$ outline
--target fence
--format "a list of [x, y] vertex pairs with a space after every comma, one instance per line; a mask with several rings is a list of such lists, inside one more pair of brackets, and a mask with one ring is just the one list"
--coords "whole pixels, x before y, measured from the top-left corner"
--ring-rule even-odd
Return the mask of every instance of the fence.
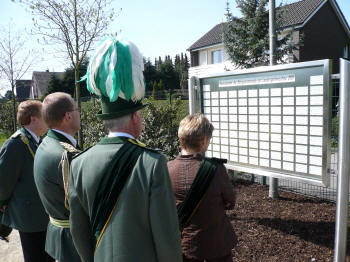
[[[336, 201], [337, 194], [338, 156], [337, 158], [338, 152], [337, 144], [338, 138], [338, 120], [337, 122], [338, 112], [339, 88], [339, 74], [337, 75], [332, 75], [332, 113], [331, 136], [332, 143], [330, 165], [330, 183], [329, 187], [321, 186], [312, 184], [297, 180], [282, 179], [278, 179], [278, 186], [279, 190], [291, 192], [298, 194], [314, 197], [324, 200], [332, 202]], [[269, 184], [269, 179], [263, 179], [263, 177], [261, 176], [241, 173], [237, 175], [244, 179], [263, 184]]]
[[161, 100], [165, 100], [169, 99], [169, 94], [171, 94], [173, 100], [174, 99], [179, 98], [181, 99], [188, 100], [188, 90], [186, 89], [175, 89], [170, 91], [168, 90], [161, 90], [154, 93], [151, 91], [146, 91], [145, 97], [149, 97], [152, 96], [156, 99]]

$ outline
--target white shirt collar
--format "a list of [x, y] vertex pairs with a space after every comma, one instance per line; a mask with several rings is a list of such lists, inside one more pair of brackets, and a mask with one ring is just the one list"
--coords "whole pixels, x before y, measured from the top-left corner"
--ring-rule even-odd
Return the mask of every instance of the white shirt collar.
[[38, 144], [40, 142], [40, 138], [36, 136], [34, 132], [33, 132], [28, 128], [24, 127], [32, 136]]
[[56, 132], [57, 132], [63, 135], [71, 142], [74, 147], [78, 146], [77, 145], [77, 142], [75, 138], [69, 134], [62, 131], [55, 129], [51, 129], [54, 130]]
[[127, 133], [123, 132], [114, 132], [110, 131], [108, 135], [108, 137], [118, 137], [122, 136], [123, 137], [127, 137], [133, 139], [135, 139], [133, 136]]

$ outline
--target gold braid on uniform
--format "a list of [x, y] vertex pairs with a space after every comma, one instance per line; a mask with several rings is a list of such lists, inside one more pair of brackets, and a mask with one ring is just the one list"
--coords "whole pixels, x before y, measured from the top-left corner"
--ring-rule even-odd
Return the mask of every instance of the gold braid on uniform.
[[20, 137], [23, 143], [28, 147], [29, 151], [33, 158], [34, 158], [35, 155], [29, 144], [29, 142], [27, 138], [21, 134]]
[[128, 141], [134, 144], [142, 147], [146, 147], [146, 144], [145, 144], [140, 141], [136, 139], [133, 139], [129, 138]]
[[64, 188], [65, 194], [65, 199], [64, 204], [67, 210], [70, 210], [68, 201], [70, 196], [69, 195], [69, 180], [70, 164], [71, 158], [70, 160], [69, 154], [71, 154], [75, 155], [81, 152], [82, 151], [75, 148], [75, 147], [69, 144], [64, 142], [60, 142], [61, 145], [64, 149], [61, 160], [62, 174]]

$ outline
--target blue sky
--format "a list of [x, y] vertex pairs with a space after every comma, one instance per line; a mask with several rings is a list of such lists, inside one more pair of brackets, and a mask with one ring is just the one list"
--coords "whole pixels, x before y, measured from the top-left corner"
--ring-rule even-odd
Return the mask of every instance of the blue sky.
[[[122, 10], [111, 25], [108, 32], [118, 32], [125, 39], [132, 41], [137, 45], [144, 56], [154, 61], [154, 57], [169, 55], [173, 56], [178, 53], [185, 52], [187, 48], [218, 23], [225, 21], [226, 0], [146, 0], [115, 0], [112, 6], [117, 9], [122, 8]], [[11, 19], [17, 28], [30, 28], [32, 23], [30, 14], [26, 13], [18, 4], [14, 4], [9, 0], [1, 0], [0, 9], [1, 25], [6, 25]], [[64, 61], [59, 59], [53, 59], [51, 55], [46, 55], [46, 60], [35, 65], [33, 69], [39, 71], [43, 71], [47, 69], [51, 71], [63, 71], [68, 64]], [[349, 24], [350, 20], [350, 0], [336, 0]], [[235, 16], [240, 14], [235, 6], [234, 0], [230, 0], [230, 7]], [[283, 3], [290, 3], [295, 2], [295, 0], [287, 0]], [[25, 76], [30, 79], [31, 72]], [[35, 38], [33, 38], [33, 45], [36, 44]], [[280, 0], [276, 0], [278, 5]]]
[[[119, 0], [116, 4], [124, 9], [115, 23], [115, 28], [121, 29], [124, 36], [135, 42], [146, 57], [151, 57], [168, 54], [173, 55], [177, 53], [185, 52], [187, 48], [218, 23], [225, 21], [226, 4], [226, 0], [187, 0], [167, 1], [157, 0], [141, 1]], [[337, 0], [338, 3], [343, 13], [350, 23], [350, 0]], [[234, 0], [229, 0], [230, 8], [234, 15], [240, 16]], [[297, 2], [294, 0], [288, 0], [282, 2], [287, 3]], [[280, 3], [281, 1], [276, 0], [276, 5]]]

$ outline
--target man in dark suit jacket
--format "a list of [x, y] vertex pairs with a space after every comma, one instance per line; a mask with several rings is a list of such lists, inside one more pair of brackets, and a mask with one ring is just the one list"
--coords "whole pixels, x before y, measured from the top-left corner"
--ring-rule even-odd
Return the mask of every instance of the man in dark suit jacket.
[[72, 262], [81, 261], [75, 249], [71, 236], [69, 227], [69, 218], [70, 212], [65, 203], [64, 181], [62, 175], [62, 171], [61, 160], [64, 149], [60, 142], [63, 142], [73, 147], [77, 147], [77, 142], [73, 137], [80, 128], [80, 116], [75, 102], [69, 94], [59, 92], [48, 95], [43, 102], [43, 117], [49, 129], [46, 137], [44, 138], [37, 151], [34, 162], [34, 175], [39, 194], [46, 211], [50, 218], [50, 223], [48, 224], [46, 240], [46, 251], [59, 262]]
[[24, 258], [25, 262], [34, 261], [54, 261], [45, 251], [45, 246], [46, 230], [48, 222], [48, 217], [41, 202], [37, 189], [34, 182], [33, 169], [34, 156], [40, 141], [40, 137], [46, 132], [46, 126], [41, 113], [42, 105], [40, 101], [29, 100], [21, 103], [18, 107], [17, 120], [22, 127], [5, 142], [0, 152], [0, 196], [2, 219], [1, 223], [19, 231]]

